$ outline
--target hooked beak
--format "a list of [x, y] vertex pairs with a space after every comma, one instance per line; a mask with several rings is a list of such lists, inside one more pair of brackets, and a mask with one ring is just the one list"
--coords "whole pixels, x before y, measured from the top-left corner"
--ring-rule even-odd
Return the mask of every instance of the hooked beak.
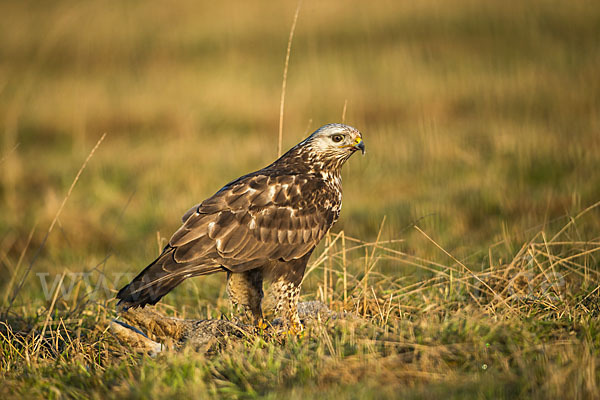
[[365, 147], [364, 143], [361, 138], [357, 138], [356, 141], [356, 142], [353, 147], [356, 150], [361, 150], [361, 151], [364, 156], [365, 152]]

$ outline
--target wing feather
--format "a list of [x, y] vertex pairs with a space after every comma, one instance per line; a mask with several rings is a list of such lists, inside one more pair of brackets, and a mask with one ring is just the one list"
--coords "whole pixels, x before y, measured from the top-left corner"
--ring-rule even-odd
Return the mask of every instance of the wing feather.
[[285, 230], [277, 230], [277, 239], [280, 244], [284, 244], [288, 241], [286, 239], [287, 237], [287, 231]]
[[[180, 246], [175, 247], [175, 250], [173, 254], [173, 257], [176, 263], [188, 263], [192, 262], [196, 260], [201, 260], [206, 259], [209, 254], [214, 248], [214, 243], [210, 241], [201, 239], [192, 241]], [[202, 237], [206, 239], [206, 236]]]
[[311, 235], [312, 231], [307, 227], [302, 230], [303, 240], [303, 242], [306, 243], [310, 241], [311, 239]]
[[201, 204], [196, 204], [196, 205], [189, 209], [182, 217], [182, 222], [185, 223], [189, 217], [193, 214], [197, 212], [198, 208]]
[[268, 176], [260, 173], [256, 173], [241, 178], [226, 186], [210, 198], [189, 210], [184, 217], [184, 224], [173, 236], [169, 242], [170, 247], [175, 248], [174, 257], [177, 262], [197, 263], [210, 261], [235, 270], [236, 266], [254, 265], [254, 261], [261, 262], [272, 260], [288, 260], [300, 258], [313, 249], [330, 227], [335, 211], [330, 208], [317, 207], [316, 200], [323, 185], [308, 178], [295, 175]]

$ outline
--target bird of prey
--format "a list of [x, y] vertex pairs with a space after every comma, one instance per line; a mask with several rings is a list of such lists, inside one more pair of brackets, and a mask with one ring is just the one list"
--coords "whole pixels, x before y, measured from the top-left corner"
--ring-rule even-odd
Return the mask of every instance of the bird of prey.
[[338, 218], [342, 203], [341, 166], [357, 151], [366, 152], [361, 133], [355, 128], [341, 124], [329, 124], [321, 127], [268, 166], [234, 180], [224, 186], [212, 196], [188, 210], [182, 218], [183, 224], [173, 235], [159, 257], [116, 294], [120, 304], [125, 308], [155, 304], [165, 295], [187, 278], [219, 272], [227, 272], [227, 291], [232, 303], [243, 308], [259, 326], [265, 326], [262, 317], [263, 277], [271, 280], [271, 288], [274, 298], [274, 311], [296, 332], [303, 330], [296, 307], [306, 265], [314, 249]]

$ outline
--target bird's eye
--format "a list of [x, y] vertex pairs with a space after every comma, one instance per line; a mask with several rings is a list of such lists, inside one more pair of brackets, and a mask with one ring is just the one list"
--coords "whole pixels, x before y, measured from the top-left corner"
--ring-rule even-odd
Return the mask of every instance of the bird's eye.
[[332, 140], [337, 143], [342, 141], [343, 140], [343, 136], [338, 134], [332, 136]]

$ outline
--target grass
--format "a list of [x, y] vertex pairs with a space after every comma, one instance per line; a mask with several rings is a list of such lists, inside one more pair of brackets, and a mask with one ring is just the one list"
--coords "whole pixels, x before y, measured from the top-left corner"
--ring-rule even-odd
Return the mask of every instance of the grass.
[[[0, 393], [7, 397], [75, 397], [334, 398], [599, 398], [598, 251], [600, 247], [600, 135], [600, 46], [600, 8], [594, 2], [578, 0], [566, 6], [559, 1], [501, 2], [452, 1], [303, 3], [297, 21], [287, 76], [283, 139], [284, 150], [324, 123], [344, 120], [363, 131], [368, 156], [352, 158], [344, 170], [344, 207], [340, 221], [312, 258], [302, 295], [358, 316], [347, 322], [324, 321], [301, 338], [276, 341], [258, 337], [206, 355], [187, 350], [148, 357], [122, 346], [105, 327], [115, 314], [113, 292], [155, 255], [188, 207], [216, 191], [224, 182], [271, 162], [277, 154], [281, 77], [296, 3], [209, 4], [187, 1], [167, 9], [159, 3], [77, 2], [65, 0], [42, 5], [31, 2], [0, 3], [0, 113], [3, 122], [0, 146], [0, 286]], [[165, 313], [192, 318], [217, 318], [229, 312], [222, 275], [187, 281], [159, 305]], [[106, 136], [71, 189], [78, 171], [104, 132]]]
[[[303, 337], [280, 340], [254, 337], [242, 342], [232, 342], [217, 353], [203, 354], [189, 349], [161, 354], [156, 359], [129, 351], [112, 336], [105, 322], [115, 311], [104, 302], [85, 302], [85, 295], [72, 303], [52, 301], [51, 310], [27, 316], [17, 309], [2, 323], [2, 368], [5, 380], [2, 390], [11, 394], [46, 397], [148, 397], [199, 396], [208, 398], [301, 397], [387, 397], [481, 397], [502, 397], [553, 398], [562, 396], [592, 398], [598, 394], [596, 367], [599, 325], [598, 276], [594, 256], [600, 249], [600, 241], [573, 240], [587, 225], [584, 213], [554, 239], [542, 232], [523, 245], [510, 262], [475, 271], [460, 263], [444, 265], [394, 250], [385, 242], [367, 243], [346, 237], [346, 248], [337, 240], [315, 260], [306, 282], [305, 298], [317, 298], [338, 310], [346, 310], [358, 317], [340, 321], [332, 320], [311, 326]], [[374, 266], [383, 260], [430, 274], [428, 279], [383, 275]], [[228, 311], [226, 298], [220, 296], [213, 311], [200, 312], [201, 316], [217, 318]], [[320, 272], [330, 275], [325, 286], [317, 264], [333, 266]], [[363, 266], [368, 273], [342, 274], [342, 270], [361, 271]], [[179, 313], [177, 309], [161, 306], [164, 311]], [[347, 280], [348, 294], [343, 291], [343, 280]], [[341, 265], [345, 255], [349, 265]], [[360, 259], [366, 248], [367, 258]]]

